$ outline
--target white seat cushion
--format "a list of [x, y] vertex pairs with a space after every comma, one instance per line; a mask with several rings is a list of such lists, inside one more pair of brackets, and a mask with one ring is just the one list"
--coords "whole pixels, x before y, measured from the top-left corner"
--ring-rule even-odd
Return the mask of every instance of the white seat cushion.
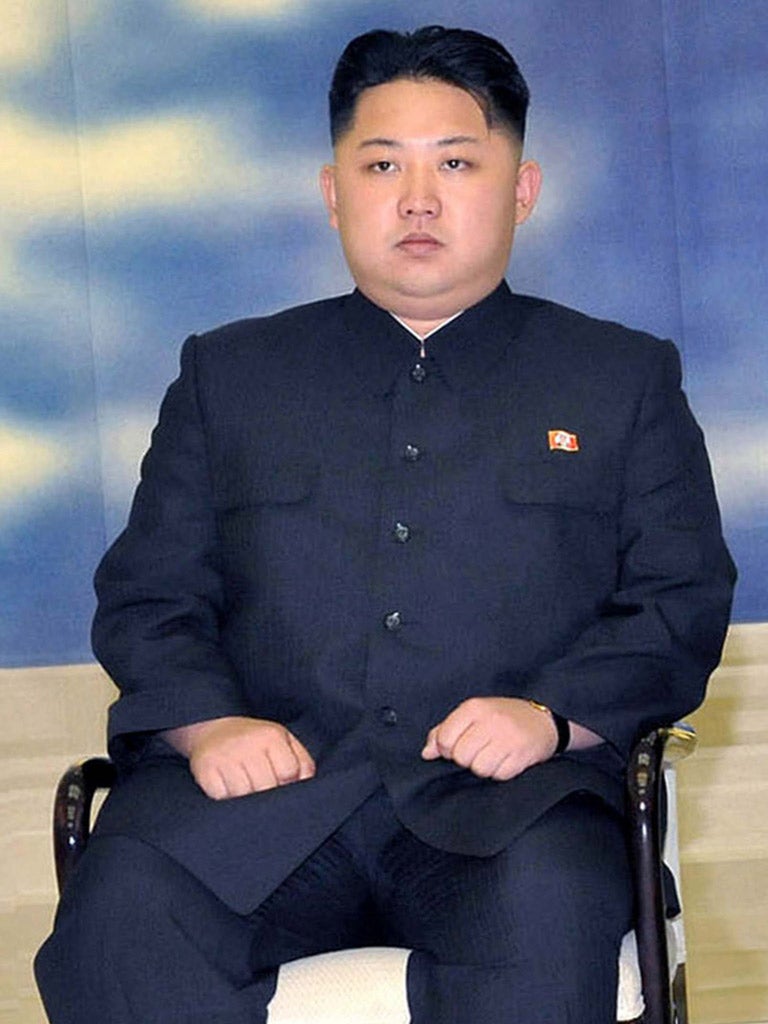
[[[364, 948], [335, 952], [306, 958], [284, 965], [279, 971], [277, 991], [269, 1009], [269, 1024], [409, 1024], [410, 1018], [407, 1004], [405, 980], [409, 950], [389, 948]], [[619, 962], [619, 989], [617, 1007], [617, 1021], [630, 1021], [640, 1017], [644, 1008], [634, 931], [624, 937]], [[670, 928], [668, 932], [671, 970], [677, 966], [675, 932]]]
[[324, 954], [291, 962], [279, 968], [277, 992], [269, 1006], [268, 1024], [409, 1024], [410, 1016], [407, 1004], [405, 979], [409, 950], [371, 947]]

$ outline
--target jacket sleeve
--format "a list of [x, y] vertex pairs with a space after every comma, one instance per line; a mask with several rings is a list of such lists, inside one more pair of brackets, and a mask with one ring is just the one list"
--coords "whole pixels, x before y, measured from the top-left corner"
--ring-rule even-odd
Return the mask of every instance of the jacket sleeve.
[[545, 665], [530, 678], [526, 694], [601, 735], [625, 757], [640, 734], [692, 712], [703, 700], [708, 677], [718, 663], [729, 617], [735, 570], [722, 537], [719, 514], [703, 438], [682, 393], [679, 355], [668, 341], [651, 367], [627, 449], [622, 503], [617, 534], [617, 574], [615, 591], [598, 616], [559, 658]]
[[198, 338], [187, 339], [182, 351], [180, 375], [167, 391], [148, 453], [143, 460], [140, 484], [136, 492], [127, 527], [105, 555], [94, 577], [98, 603], [92, 631], [93, 650], [120, 690], [121, 696], [110, 710], [109, 730], [110, 750], [118, 758], [140, 747], [147, 733], [225, 715], [248, 713], [247, 705], [219, 642], [219, 624], [225, 602], [217, 558], [216, 529], [203, 421], [197, 392], [196, 355]]

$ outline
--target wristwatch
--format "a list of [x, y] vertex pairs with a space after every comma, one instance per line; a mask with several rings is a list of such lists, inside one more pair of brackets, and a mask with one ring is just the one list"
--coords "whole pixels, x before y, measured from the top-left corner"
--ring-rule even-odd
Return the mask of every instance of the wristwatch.
[[568, 720], [555, 712], [546, 705], [531, 699], [527, 701], [532, 707], [538, 711], [549, 714], [556, 728], [558, 738], [556, 747], [554, 753], [557, 754], [564, 752], [569, 746], [571, 739], [571, 735], [570, 724]]

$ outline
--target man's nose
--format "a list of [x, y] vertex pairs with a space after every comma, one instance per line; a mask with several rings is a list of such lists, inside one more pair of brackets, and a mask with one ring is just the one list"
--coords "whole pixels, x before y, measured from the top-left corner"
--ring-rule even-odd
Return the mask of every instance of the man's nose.
[[424, 217], [433, 218], [439, 216], [441, 209], [441, 204], [433, 183], [427, 176], [415, 175], [405, 181], [405, 187], [399, 201], [399, 212], [401, 217], [408, 218]]

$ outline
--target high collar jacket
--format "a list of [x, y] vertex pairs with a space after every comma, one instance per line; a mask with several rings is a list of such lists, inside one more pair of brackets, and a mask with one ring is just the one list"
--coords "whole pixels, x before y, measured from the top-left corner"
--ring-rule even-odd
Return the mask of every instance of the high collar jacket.
[[[136, 835], [170, 852], [236, 909], [251, 909], [378, 785], [385, 784], [405, 825], [435, 847], [477, 855], [492, 855], [566, 793], [588, 789], [621, 808], [623, 759], [640, 732], [682, 716], [699, 704], [722, 647], [734, 572], [723, 542], [704, 444], [680, 389], [680, 363], [673, 345], [541, 300], [512, 295], [503, 282], [490, 296], [429, 338], [424, 359], [412, 334], [359, 293], [229, 325], [185, 342], [180, 375], [166, 395], [127, 527], [98, 568], [94, 650], [122, 692], [110, 714], [110, 749], [123, 771], [97, 826], [103, 831]], [[492, 694], [532, 698], [605, 737], [606, 743], [588, 752], [560, 755], [506, 783], [481, 780], [448, 761], [424, 762], [419, 755], [429, 729], [467, 697]], [[159, 730], [236, 713], [281, 721], [306, 745], [319, 766], [315, 779], [229, 801], [211, 801], [197, 788], [183, 759], [153, 735]]]

